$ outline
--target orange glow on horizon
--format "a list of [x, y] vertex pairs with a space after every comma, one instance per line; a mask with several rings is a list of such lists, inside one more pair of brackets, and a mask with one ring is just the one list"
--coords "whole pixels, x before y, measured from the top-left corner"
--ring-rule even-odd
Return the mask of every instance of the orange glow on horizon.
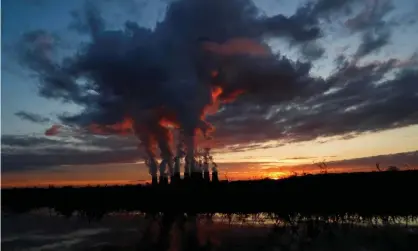
[[[25, 174], [23, 179], [15, 175], [3, 174], [1, 188], [20, 187], [36, 187], [61, 186], [78, 186], [130, 185], [150, 183], [150, 177], [145, 171], [145, 166], [142, 174], [138, 173], [138, 164], [132, 164], [132, 168], [122, 173], [118, 173], [118, 168], [112, 168], [114, 172], [103, 175], [100, 171], [103, 165], [97, 165], [94, 171], [87, 171], [88, 173], [83, 174], [83, 170], [73, 171], [73, 173], [62, 172], [34, 173]], [[294, 175], [319, 174], [320, 169], [312, 165], [306, 165], [279, 167], [273, 166], [267, 169], [261, 169], [260, 164], [254, 163], [225, 163], [224, 167], [220, 166], [219, 173], [220, 180], [227, 180], [231, 181], [240, 180], [272, 179], [276, 180], [289, 177]], [[333, 167], [328, 169], [328, 173], [376, 171], [375, 167], [369, 166], [341, 166], [339, 167]], [[74, 166], [69, 166], [67, 170], [74, 170]], [[137, 180], [132, 180], [133, 176]]]

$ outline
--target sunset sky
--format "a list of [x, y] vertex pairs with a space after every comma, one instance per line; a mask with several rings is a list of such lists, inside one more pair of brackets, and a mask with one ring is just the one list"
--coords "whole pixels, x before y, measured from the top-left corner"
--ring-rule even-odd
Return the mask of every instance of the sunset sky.
[[[279, 81], [263, 75], [266, 71], [260, 70], [260, 86], [251, 85], [248, 92], [234, 102], [222, 105], [217, 113], [207, 117], [216, 129], [210, 142], [204, 143], [214, 146], [214, 157], [219, 166], [221, 178], [242, 179], [265, 177], [278, 178], [297, 172], [317, 172], [317, 167], [312, 162], [327, 161], [330, 172], [375, 170], [375, 163], [380, 161], [382, 168], [390, 165], [418, 167], [418, 33], [418, 2], [414, 0], [348, 0], [335, 2], [331, 0], [254, 0], [260, 22], [251, 28], [269, 30], [262, 38], [273, 53], [282, 55]], [[85, 0], [2, 0], [1, 134], [2, 152], [2, 186], [110, 184], [142, 182], [151, 179], [138, 149], [138, 140], [133, 136], [78, 134], [64, 131], [54, 136], [45, 136], [45, 130], [55, 124], [66, 124], [72, 115], [89, 116], [89, 104], [76, 98], [62, 82], [48, 83], [51, 75], [23, 50], [31, 46], [42, 51], [42, 55], [59, 65], [64, 57], [70, 57], [83, 50], [85, 44], [91, 42], [84, 16]], [[203, 11], [196, 4], [188, 9], [188, 0], [168, 1], [159, 0], [91, 1], [103, 19], [106, 30], [123, 30], [126, 21], [137, 22], [139, 26], [154, 29], [157, 23], [164, 20], [167, 6], [174, 2], [183, 2], [177, 13], [184, 11], [184, 20], [167, 22], [173, 33], [167, 38], [198, 34], [208, 35], [199, 27], [218, 27], [223, 20], [235, 31], [226, 30], [223, 37], [232, 38], [231, 34], [253, 34], [247, 24], [235, 20], [233, 15], [213, 19], [213, 24], [203, 24], [206, 15], [195, 15], [196, 10]], [[232, 2], [252, 2], [233, 0], [227, 7], [219, 3], [216, 10], [231, 10]], [[110, 46], [106, 49], [117, 51], [116, 47]], [[294, 62], [299, 61], [305, 63], [302, 67]]]

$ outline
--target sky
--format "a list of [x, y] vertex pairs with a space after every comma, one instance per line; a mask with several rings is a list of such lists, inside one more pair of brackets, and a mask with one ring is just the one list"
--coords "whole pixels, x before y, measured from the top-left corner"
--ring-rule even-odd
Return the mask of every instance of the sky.
[[[418, 167], [418, 44], [417, 2], [413, 0], [346, 0], [342, 1], [320, 0], [291, 1], [283, 0], [213, 1], [213, 5], [202, 7], [189, 0], [167, 1], [125, 0], [89, 1], [90, 5], [81, 0], [2, 0], [2, 45], [1, 96], [2, 186], [14, 186], [60, 184], [120, 184], [143, 182], [150, 179], [136, 135], [97, 135], [91, 132], [75, 133], [68, 128], [82, 128], [87, 122], [107, 121], [120, 122], [119, 104], [124, 109], [133, 102], [134, 111], [167, 94], [171, 96], [160, 102], [178, 112], [192, 107], [176, 106], [176, 101], [195, 95], [179, 86], [174, 90], [166, 84], [158, 84], [157, 89], [137, 84], [120, 84], [130, 77], [141, 80], [142, 75], [126, 71], [113, 70], [119, 65], [135, 65], [133, 72], [140, 72], [152, 62], [164, 68], [170, 83], [178, 84], [180, 78], [194, 78], [188, 65], [196, 55], [189, 43], [202, 36], [208, 37], [220, 45], [237, 38], [239, 43], [249, 38], [266, 47], [269, 55], [265, 61], [258, 56], [239, 59], [229, 55], [230, 64], [225, 66], [226, 83], [220, 99], [229, 99], [235, 90], [245, 91], [232, 102], [222, 102], [216, 113], [207, 115], [207, 121], [215, 127], [213, 139], [202, 144], [212, 146], [223, 179], [245, 179], [262, 177], [279, 178], [293, 173], [318, 172], [318, 167], [314, 162], [327, 161], [330, 172], [375, 170], [377, 161], [383, 166]], [[101, 16], [100, 29], [132, 32], [144, 38], [137, 41], [130, 37], [133, 47], [140, 45], [147, 49], [138, 54], [126, 53], [125, 59], [119, 54], [124, 52], [125, 41], [110, 37], [101, 44], [87, 18], [92, 9]], [[97, 72], [117, 81], [102, 81], [88, 75], [78, 79], [64, 71], [67, 62], [76, 62], [78, 54], [94, 61]], [[115, 101], [111, 107], [97, 105], [99, 101], [113, 102], [105, 88], [118, 91], [122, 101]], [[54, 125], [64, 125], [59, 134], [47, 136], [44, 131]], [[143, 27], [155, 35], [151, 43], [134, 27]], [[244, 11], [243, 2], [257, 11], [256, 17]], [[96, 84], [96, 89], [85, 88], [90, 81]], [[108, 69], [103, 62], [107, 60], [115, 64]], [[209, 14], [195, 14], [204, 10]]]

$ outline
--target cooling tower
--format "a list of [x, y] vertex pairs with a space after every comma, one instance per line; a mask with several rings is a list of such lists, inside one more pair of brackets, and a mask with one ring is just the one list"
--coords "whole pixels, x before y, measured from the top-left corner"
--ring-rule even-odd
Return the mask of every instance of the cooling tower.
[[186, 161], [185, 165], [184, 166], [184, 178], [185, 182], [186, 180], [190, 180], [191, 176], [190, 175], [190, 171], [188, 162]]
[[218, 173], [217, 171], [213, 171], [212, 174], [212, 182], [214, 183], [218, 183], [219, 182]]
[[204, 171], [203, 176], [205, 182], [210, 182], [210, 175], [209, 171]]
[[155, 185], [153, 186], [158, 185], [158, 180], [157, 176], [152, 176], [152, 185]]
[[174, 173], [170, 176], [171, 184], [178, 184], [180, 181], [181, 180], [180, 176], [180, 156], [176, 156], [175, 158], [174, 169]]

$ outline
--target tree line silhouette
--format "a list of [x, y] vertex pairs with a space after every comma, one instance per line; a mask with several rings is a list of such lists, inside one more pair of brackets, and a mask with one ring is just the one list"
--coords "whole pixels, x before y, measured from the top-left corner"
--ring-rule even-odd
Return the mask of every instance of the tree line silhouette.
[[248, 213], [271, 212], [287, 215], [301, 214], [306, 215], [339, 215], [350, 214], [373, 215], [397, 215], [401, 216], [418, 215], [418, 205], [414, 202], [413, 197], [418, 177], [418, 171], [402, 171], [398, 172], [385, 172], [326, 174], [291, 177], [280, 180], [259, 180], [226, 182], [183, 182], [153, 186], [145, 185], [68, 187], [30, 188], [20, 188], [2, 189], [2, 208], [5, 212], [22, 213], [41, 208], [48, 208], [66, 216], [71, 216], [75, 211], [92, 219], [99, 218], [110, 212], [131, 211], [138, 211], [151, 214], [162, 213], [183, 213], [196, 214], [203, 213], [207, 214], [220, 213]]

